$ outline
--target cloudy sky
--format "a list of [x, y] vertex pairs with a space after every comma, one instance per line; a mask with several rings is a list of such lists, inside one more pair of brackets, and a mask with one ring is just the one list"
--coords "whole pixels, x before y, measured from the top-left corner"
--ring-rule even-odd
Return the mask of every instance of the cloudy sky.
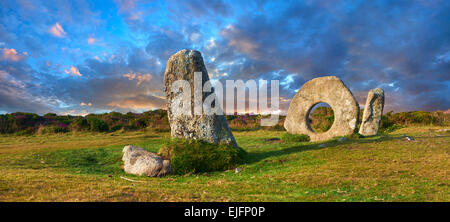
[[73, 1], [1, 0], [0, 5], [0, 114], [21, 111], [43, 114], [49, 112], [74, 115], [94, 112], [127, 111], [140, 112], [152, 109], [165, 107], [163, 88], [163, 76], [166, 62], [170, 55], [184, 48], [201, 50], [211, 78], [222, 81], [229, 79], [276, 79], [280, 80], [280, 105], [285, 110], [290, 100], [305, 82], [315, 77], [334, 75], [339, 76], [351, 90], [361, 105], [364, 105], [368, 90], [379, 86], [385, 90], [386, 100], [385, 111], [436, 110], [450, 109], [450, 1], [445, 0], [427, 1], [286, 1], [130, 1]]

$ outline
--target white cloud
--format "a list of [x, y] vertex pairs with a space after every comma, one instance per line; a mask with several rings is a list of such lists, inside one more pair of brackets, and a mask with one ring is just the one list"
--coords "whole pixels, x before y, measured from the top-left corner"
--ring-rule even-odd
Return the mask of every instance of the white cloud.
[[190, 40], [193, 42], [195, 42], [202, 36], [198, 33], [192, 33], [190, 36]]

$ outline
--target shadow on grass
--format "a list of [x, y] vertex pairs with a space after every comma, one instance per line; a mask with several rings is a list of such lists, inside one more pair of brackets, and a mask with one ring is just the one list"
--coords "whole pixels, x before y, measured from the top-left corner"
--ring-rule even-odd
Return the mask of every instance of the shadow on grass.
[[[318, 150], [322, 149], [335, 147], [340, 145], [363, 144], [376, 142], [396, 140], [397, 139], [402, 139], [402, 137], [389, 136], [383, 135], [383, 137], [379, 138], [376, 137], [363, 139], [349, 139], [343, 142], [340, 142], [336, 139], [315, 143], [310, 143], [302, 145], [297, 145], [279, 150], [276, 150], [264, 152], [248, 152], [247, 156], [245, 159], [245, 164], [249, 164], [261, 161], [268, 158], [277, 157], [288, 155], [293, 153], [297, 153], [312, 150]], [[321, 144], [326, 144], [326, 147], [320, 147]]]

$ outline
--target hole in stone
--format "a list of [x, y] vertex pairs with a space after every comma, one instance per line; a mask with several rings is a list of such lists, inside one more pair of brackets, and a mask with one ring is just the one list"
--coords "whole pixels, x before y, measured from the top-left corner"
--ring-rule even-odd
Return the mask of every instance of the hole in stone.
[[330, 105], [326, 103], [321, 102], [314, 105], [310, 110], [308, 116], [308, 125], [310, 129], [317, 133], [321, 133], [325, 132], [329, 130], [333, 124], [334, 120], [334, 112]]

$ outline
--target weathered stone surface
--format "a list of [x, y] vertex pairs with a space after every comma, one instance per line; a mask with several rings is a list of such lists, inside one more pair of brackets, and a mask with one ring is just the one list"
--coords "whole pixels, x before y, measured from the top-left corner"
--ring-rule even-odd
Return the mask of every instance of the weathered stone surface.
[[[290, 104], [284, 126], [289, 133], [296, 134], [305, 134], [309, 135], [312, 141], [318, 141], [330, 139], [337, 136], [342, 136], [349, 135], [353, 133], [357, 125], [359, 110], [359, 106], [351, 92], [337, 76], [327, 76], [313, 79], [304, 84], [294, 97]], [[323, 133], [317, 133], [312, 130], [307, 120], [311, 109], [317, 104], [322, 102], [329, 104], [334, 112], [334, 122], [331, 128], [327, 131]]]
[[158, 176], [162, 176], [164, 175], [171, 174], [173, 173], [173, 169], [171, 165], [170, 164], [169, 160], [163, 160], [163, 164], [162, 168], [158, 174]]
[[132, 174], [139, 175], [145, 175], [151, 177], [158, 177], [173, 173], [173, 171], [169, 161], [163, 159], [159, 156], [153, 153], [147, 151], [142, 148], [134, 146], [129, 145], [124, 147], [123, 152], [124, 154], [122, 159], [124, 162], [124, 168], [125, 172]]
[[[170, 57], [167, 63], [164, 78], [165, 89], [168, 106], [168, 116], [171, 129], [171, 136], [175, 138], [200, 139], [213, 143], [225, 143], [237, 147], [235, 139], [231, 132], [224, 115], [208, 115], [203, 112], [198, 116], [194, 111], [194, 72], [202, 72], [202, 80], [201, 85], [208, 81], [209, 77], [200, 52], [193, 50], [189, 50], [183, 49]], [[186, 115], [182, 113], [186, 108], [181, 106], [176, 97], [180, 94], [172, 92], [172, 84], [178, 80], [187, 80], [191, 87], [191, 115]], [[202, 104], [209, 95], [214, 94], [214, 90], [213, 92], [203, 92], [201, 100]]]
[[366, 136], [372, 136], [377, 134], [381, 121], [384, 105], [384, 91], [380, 88], [376, 88], [369, 91], [365, 106], [361, 125], [359, 131], [360, 134]]

